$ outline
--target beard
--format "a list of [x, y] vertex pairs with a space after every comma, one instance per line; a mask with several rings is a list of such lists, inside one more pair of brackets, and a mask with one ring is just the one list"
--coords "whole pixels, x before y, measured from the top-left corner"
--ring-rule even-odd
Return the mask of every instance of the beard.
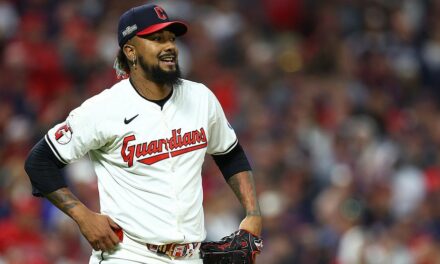
[[162, 69], [161, 69], [159, 65], [149, 65], [144, 61], [142, 56], [139, 56], [138, 60], [139, 62], [140, 67], [143, 69], [144, 73], [148, 79], [158, 84], [159, 85], [164, 85], [172, 87], [181, 84], [182, 80], [181, 79], [181, 73], [180, 68], [177, 62], [176, 63], [176, 67], [174, 71], [166, 71]]

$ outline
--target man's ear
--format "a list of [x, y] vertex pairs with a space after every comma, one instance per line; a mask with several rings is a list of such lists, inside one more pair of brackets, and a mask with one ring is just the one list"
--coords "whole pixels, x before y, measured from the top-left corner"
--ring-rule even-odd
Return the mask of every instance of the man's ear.
[[123, 49], [123, 51], [125, 55], [129, 61], [135, 61], [136, 59], [136, 51], [135, 46], [127, 43], [128, 44], [124, 44]]

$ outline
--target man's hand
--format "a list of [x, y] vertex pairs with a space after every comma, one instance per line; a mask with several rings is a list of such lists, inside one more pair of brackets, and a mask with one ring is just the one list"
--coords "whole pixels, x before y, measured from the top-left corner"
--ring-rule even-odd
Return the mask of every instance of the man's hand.
[[243, 229], [257, 236], [261, 236], [262, 224], [262, 217], [260, 216], [246, 216], [242, 221], [239, 227], [239, 229]]
[[98, 250], [105, 251], [109, 252], [114, 250], [117, 245], [120, 241], [118, 236], [116, 235], [115, 231], [120, 230], [120, 227], [109, 217], [105, 215], [100, 214], [89, 211], [89, 213], [78, 219], [77, 222], [81, 232], [90, 244], [94, 250]]
[[121, 228], [108, 216], [96, 213], [90, 210], [74, 196], [68, 188], [61, 188], [53, 192], [45, 195], [45, 197], [61, 210], [72, 218], [78, 225], [82, 234], [90, 244], [94, 250], [111, 251], [116, 247], [120, 240], [118, 236], [115, 232], [121, 233]]

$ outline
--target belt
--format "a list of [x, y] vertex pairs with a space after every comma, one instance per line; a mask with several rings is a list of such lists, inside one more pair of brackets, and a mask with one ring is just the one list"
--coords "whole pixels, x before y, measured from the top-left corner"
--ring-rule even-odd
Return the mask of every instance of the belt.
[[159, 254], [166, 255], [171, 258], [174, 259], [174, 258], [189, 257], [191, 256], [198, 251], [201, 245], [200, 241], [195, 243], [178, 244], [174, 243], [162, 245], [155, 245], [146, 243], [146, 247], [151, 251]]

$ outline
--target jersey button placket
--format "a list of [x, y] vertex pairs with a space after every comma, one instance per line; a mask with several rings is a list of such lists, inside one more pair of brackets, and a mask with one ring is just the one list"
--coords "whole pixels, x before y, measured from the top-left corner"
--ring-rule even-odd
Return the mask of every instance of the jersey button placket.
[[[167, 112], [166, 110], [162, 110], [161, 113], [162, 119], [165, 129], [165, 134], [167, 135], [171, 135], [171, 131], [172, 129], [169, 124], [166, 113]], [[169, 158], [167, 159], [170, 171], [173, 172], [174, 172], [174, 163], [173, 158], [171, 153], [172, 151], [170, 148], [169, 144], [168, 147], [168, 154]]]
[[[169, 146], [168, 145], [168, 149], [169, 159], [168, 158], [167, 161], [169, 165], [169, 171], [171, 179], [172, 192], [174, 197], [174, 201], [176, 209], [175, 214], [176, 226], [177, 232], [181, 232], [181, 218], [182, 213], [180, 208], [182, 208], [180, 200], [178, 197], [178, 192], [176, 184], [178, 183], [178, 179], [176, 178], [174, 166], [175, 163], [173, 158], [171, 154], [171, 150]], [[169, 136], [172, 129], [169, 125], [168, 119], [165, 110], [161, 111], [161, 112], [163, 123], [165, 127], [166, 132]]]

